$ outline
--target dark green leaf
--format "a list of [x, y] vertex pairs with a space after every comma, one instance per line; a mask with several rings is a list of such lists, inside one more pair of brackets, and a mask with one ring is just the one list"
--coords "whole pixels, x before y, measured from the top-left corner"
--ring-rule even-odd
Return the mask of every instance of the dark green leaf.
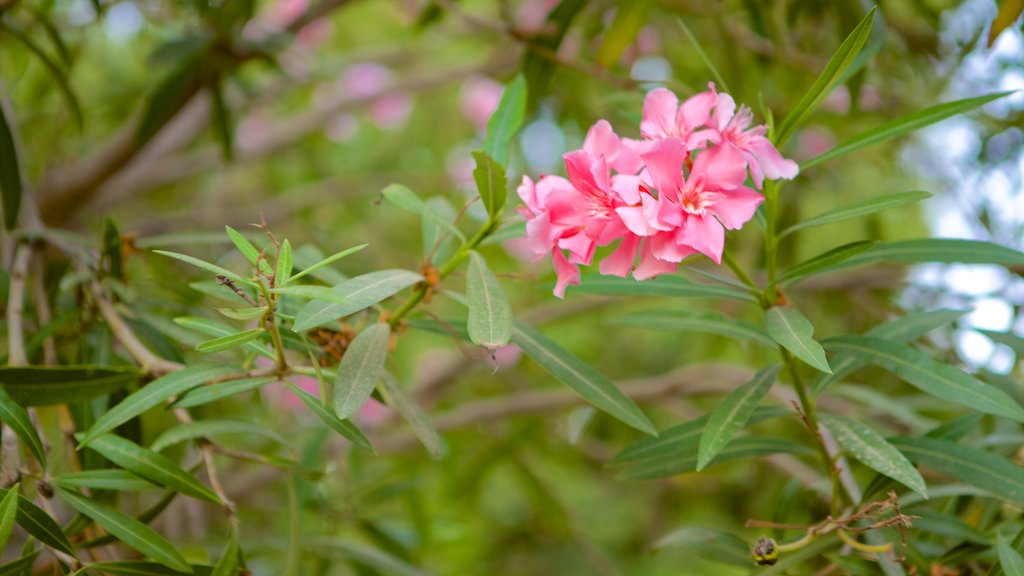
[[779, 234], [780, 238], [797, 231], [819, 226], [827, 225], [861, 217], [919, 201], [931, 197], [930, 193], [922, 191], [910, 191], [906, 192], [875, 197], [864, 200], [822, 213], [816, 216], [801, 221], [786, 229]]
[[204, 404], [227, 397], [256, 389], [277, 380], [273, 377], [260, 377], [256, 378], [246, 378], [194, 388], [183, 394], [172, 404], [172, 408], [188, 408]]
[[652, 546], [656, 549], [665, 548], [680, 548], [691, 554], [710, 561], [729, 564], [746, 569], [750, 567], [751, 563], [749, 544], [736, 535], [709, 527], [699, 526], [687, 526], [663, 536]]
[[6, 230], [12, 230], [17, 224], [22, 195], [22, 177], [20, 164], [13, 137], [13, 131], [5, 114], [4, 106], [0, 106], [0, 192], [4, 214], [4, 225]]
[[[233, 326], [206, 318], [194, 317], [180, 317], [172, 319], [175, 325], [210, 336], [217, 338], [226, 338], [234, 336], [238, 334], [237, 329]], [[255, 341], [247, 341], [241, 343], [245, 350], [253, 354], [261, 356], [268, 359], [277, 360], [274, 352], [264, 345]]]
[[52, 367], [33, 366], [29, 367], [0, 367], [0, 384], [15, 402], [24, 406], [34, 406], [72, 403], [86, 401], [122, 388], [138, 381], [142, 374], [137, 368], [103, 368], [92, 366], [70, 366]]
[[236, 282], [253, 287], [257, 287], [256, 283], [230, 271], [214, 264], [183, 254], [161, 250], [155, 250], [152, 252], [180, 260], [218, 275], [223, 276]]
[[[77, 556], [75, 549], [70, 543], [64, 532], [54, 519], [24, 496], [18, 495], [18, 510], [15, 518], [17, 523], [29, 534], [44, 544], [73, 556]], [[9, 489], [0, 488], [0, 498], [7, 496]]]
[[507, 180], [504, 166], [483, 151], [473, 151], [472, 155], [476, 163], [473, 175], [480, 197], [491, 219], [497, 219], [506, 201]]
[[957, 542], [966, 542], [983, 545], [988, 545], [990, 541], [989, 537], [983, 532], [968, 524], [959, 517], [935, 511], [927, 508], [917, 507], [910, 513], [914, 515], [913, 524], [914, 530], [931, 534], [936, 534]]
[[72, 117], [80, 131], [83, 126], [83, 118], [81, 108], [77, 98], [71, 89], [68, 79], [68, 73], [61, 69], [46, 52], [25, 33], [6, 25], [0, 20], [0, 28], [25, 45], [39, 60], [52, 78]]
[[[556, 53], [576, 15], [582, 13], [586, 4], [585, 0], [561, 0], [555, 8], [548, 13], [543, 29], [545, 33], [525, 47], [521, 69], [528, 89], [528, 106], [534, 108], [546, 94], [555, 71], [555, 64], [550, 56]], [[493, 155], [500, 160], [500, 155]]]
[[413, 428], [414, 433], [431, 455], [436, 458], [441, 458], [441, 442], [437, 431], [425, 413], [412, 396], [396, 381], [386, 372], [380, 380], [379, 390], [385, 402], [397, 411]]
[[189, 98], [197, 92], [201, 85], [201, 75], [204, 71], [203, 58], [204, 52], [198, 51], [179, 62], [175, 68], [158, 81], [155, 86], [145, 99], [134, 135], [135, 146], [143, 146], [185, 105]]
[[331, 428], [360, 448], [373, 451], [373, 448], [366, 436], [354, 424], [347, 420], [341, 420], [319, 402], [317, 398], [288, 382], [288, 389], [294, 394], [319, 418]]
[[576, 287], [577, 292], [592, 294], [611, 295], [656, 296], [687, 298], [725, 298], [752, 302], [756, 302], [755, 298], [748, 293], [724, 286], [699, 283], [672, 276], [661, 276], [640, 283], [632, 279], [609, 276], [587, 276], [582, 279], [580, 286]]
[[[179, 576], [183, 573], [157, 563], [145, 561], [107, 561], [88, 564], [88, 569], [116, 576]], [[212, 572], [212, 567], [200, 565], [191, 565], [192, 573], [196, 576], [209, 576]]]
[[870, 468], [901, 483], [926, 498], [927, 490], [924, 480], [911, 463], [879, 434], [864, 424], [844, 416], [832, 414], [822, 414], [821, 419], [843, 450]]
[[5, 550], [11, 532], [18, 512], [18, 500], [20, 485], [16, 482], [0, 500], [0, 550]]
[[957, 441], [963, 438], [979, 425], [984, 416], [975, 413], [966, 415], [942, 424], [930, 430], [924, 435], [925, 437], [951, 441]]
[[[751, 436], [746, 436], [734, 439], [712, 460], [712, 464], [719, 464], [734, 460], [778, 453], [788, 453], [809, 456], [815, 454], [810, 448], [785, 439]], [[640, 480], [664, 478], [696, 471], [697, 450], [695, 445], [689, 452], [670, 459], [648, 459], [626, 464], [617, 475], [620, 479]]]
[[468, 334], [474, 343], [493, 349], [507, 344], [511, 338], [513, 323], [511, 307], [503, 289], [495, 276], [489, 269], [485, 260], [476, 251], [470, 251], [467, 280], [467, 297], [469, 313], [467, 323]]
[[1002, 534], [998, 534], [997, 549], [1000, 565], [1007, 576], [1024, 576], [1024, 559], [1013, 547], [1010, 541]]
[[44, 469], [47, 465], [45, 450], [37, 432], [25, 409], [15, 402], [4, 390], [0, 387], [0, 421], [10, 427], [21, 442], [27, 446]]
[[236, 347], [251, 341], [262, 335], [266, 330], [261, 327], [209, 340], [202, 342], [194, 347], [197, 351], [205, 353], [212, 353], [221, 351]]
[[335, 412], [340, 419], [349, 419], [357, 413], [372, 393], [387, 356], [390, 327], [385, 323], [376, 323], [362, 330], [349, 345], [338, 368], [334, 385], [334, 404]]
[[[368, 246], [368, 244], [361, 244], [336, 253], [313, 264], [306, 267], [299, 272], [292, 276], [285, 282], [279, 284], [279, 286], [290, 283], [309, 274], [313, 273], [332, 263], [356, 252], [360, 251]], [[293, 257], [299, 255], [294, 253]]]
[[99, 470], [87, 470], [62, 474], [54, 477], [54, 482], [59, 486], [70, 489], [85, 488], [104, 490], [129, 491], [143, 491], [159, 489], [158, 486], [126, 470], [114, 469], [101, 469]]
[[496, 161], [499, 165], [504, 166], [508, 164], [510, 143], [522, 125], [525, 115], [527, 100], [527, 86], [525, 78], [520, 74], [507, 84], [497, 107], [488, 122], [487, 133], [483, 146], [484, 152]]
[[646, 310], [626, 314], [612, 319], [612, 323], [673, 332], [692, 332], [716, 334], [732, 339], [743, 339], [774, 348], [776, 344], [763, 329], [750, 323], [716, 312], [702, 312], [683, 310]]
[[1011, 248], [987, 242], [968, 240], [941, 238], [921, 239], [878, 243], [872, 248], [843, 262], [840, 267], [854, 267], [883, 261], [912, 264], [934, 262], [943, 263], [992, 264], [1023, 266], [1024, 262], [1024, 254]]
[[895, 438], [890, 441], [912, 461], [923, 467], [929, 468], [962, 483], [977, 487], [1020, 506], [1024, 503], [1024, 469], [1003, 457], [949, 441], [930, 438]]
[[761, 369], [753, 379], [732, 392], [722, 400], [710, 415], [702, 433], [698, 449], [696, 471], [702, 471], [747, 423], [760, 402], [768, 392], [774, 382], [780, 366], [776, 365]]
[[225, 100], [223, 82], [219, 80], [210, 86], [212, 105], [213, 126], [219, 143], [220, 141], [223, 158], [226, 162], [231, 162], [234, 158], [234, 129], [231, 111]]
[[765, 314], [765, 322], [768, 333], [776, 342], [807, 364], [825, 373], [832, 373], [825, 356], [824, 351], [819, 343], [813, 339], [813, 325], [799, 312], [793, 308], [777, 306], [768, 310]]
[[219, 436], [223, 434], [243, 434], [249, 436], [257, 436], [267, 438], [284, 446], [288, 446], [288, 441], [278, 433], [265, 425], [261, 425], [241, 420], [202, 420], [178, 425], [165, 431], [151, 445], [151, 449], [159, 453], [169, 446], [183, 442], [200, 438]]
[[402, 290], [424, 279], [417, 273], [404, 270], [393, 269], [373, 272], [350, 279], [332, 288], [347, 298], [348, 304], [340, 304], [313, 302], [306, 304], [296, 315], [294, 331], [305, 331], [354, 313], [376, 304]]
[[838, 247], [813, 257], [792, 267], [784, 272], [778, 280], [780, 285], [792, 284], [806, 277], [830, 271], [836, 268], [847, 260], [872, 248], [878, 242], [874, 241], [856, 241]]
[[155, 484], [169, 488], [186, 495], [220, 504], [223, 503], [216, 494], [193, 477], [181, 469], [168, 458], [152, 450], [140, 446], [129, 440], [109, 434], [104, 434], [93, 439], [89, 447], [117, 465]]

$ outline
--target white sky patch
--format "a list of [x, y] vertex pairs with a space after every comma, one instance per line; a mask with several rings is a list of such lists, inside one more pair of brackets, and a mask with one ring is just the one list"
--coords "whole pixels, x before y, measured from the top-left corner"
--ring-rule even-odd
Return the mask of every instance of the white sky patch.
[[124, 2], [112, 6], [104, 16], [103, 25], [108, 36], [112, 41], [121, 42], [134, 38], [143, 28], [145, 21], [136, 4], [132, 2]]
[[523, 154], [527, 164], [531, 169], [544, 174], [557, 173], [563, 161], [561, 156], [565, 151], [566, 144], [564, 132], [556, 123], [546, 119], [540, 119], [530, 124], [524, 128], [520, 136]]
[[945, 269], [943, 280], [949, 289], [965, 295], [981, 297], [1003, 290], [1009, 279], [1009, 272], [1003, 267], [992, 265], [969, 265], [958, 264], [941, 267]]

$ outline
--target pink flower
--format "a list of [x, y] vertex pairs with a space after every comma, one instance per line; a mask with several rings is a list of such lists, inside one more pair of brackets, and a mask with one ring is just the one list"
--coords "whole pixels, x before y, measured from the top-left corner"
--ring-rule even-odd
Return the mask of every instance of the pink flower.
[[658, 88], [651, 91], [646, 95], [643, 108], [643, 115], [640, 127], [641, 134], [648, 140], [658, 140], [668, 138], [679, 138], [691, 149], [700, 148], [708, 133], [697, 129], [708, 125], [711, 111], [717, 102], [714, 92], [706, 92], [695, 95], [680, 104], [674, 93], [664, 88]]
[[[711, 120], [714, 131], [710, 133], [710, 138], [715, 144], [726, 143], [741, 153], [749, 168], [751, 177], [757, 187], [761, 189], [764, 179], [795, 178], [799, 171], [798, 165], [794, 161], [785, 159], [765, 136], [766, 127], [762, 125], [751, 128], [752, 112], [745, 106], [741, 106], [737, 112], [735, 101], [730, 95], [722, 93], [717, 95], [717, 99]], [[709, 85], [713, 94], [714, 90], [713, 85]]]

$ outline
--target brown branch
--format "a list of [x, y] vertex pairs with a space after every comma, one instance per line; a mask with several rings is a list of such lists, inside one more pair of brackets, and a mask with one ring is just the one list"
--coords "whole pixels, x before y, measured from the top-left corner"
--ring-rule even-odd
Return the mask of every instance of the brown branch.
[[147, 371], [155, 375], [159, 375], [179, 370], [185, 367], [182, 364], [164, 359], [151, 352], [138, 338], [117, 312], [114, 306], [106, 296], [99, 282], [93, 280], [90, 284], [90, 291], [94, 301], [100, 313], [114, 337], [137, 362]]

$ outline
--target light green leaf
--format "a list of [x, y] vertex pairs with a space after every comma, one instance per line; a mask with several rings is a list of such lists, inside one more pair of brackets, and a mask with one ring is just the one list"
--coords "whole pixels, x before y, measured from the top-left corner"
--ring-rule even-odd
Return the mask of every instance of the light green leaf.
[[216, 494], [193, 477], [181, 469], [168, 458], [154, 451], [136, 444], [124, 438], [108, 434], [104, 434], [93, 439], [89, 447], [117, 465], [151, 482], [174, 490], [180, 493], [219, 504], [223, 503]]
[[748, 543], [736, 535], [710, 527], [700, 526], [686, 526], [662, 537], [653, 544], [653, 549], [668, 548], [680, 548], [691, 554], [709, 561], [733, 565], [747, 570], [751, 565], [750, 548]]
[[1024, 356], [1024, 339], [1012, 332], [1001, 332], [989, 330], [979, 329], [977, 331], [991, 339], [996, 343], [1005, 345], [1012, 349], [1018, 356]]
[[362, 244], [336, 253], [309, 266], [287, 279], [287, 281], [277, 284], [280, 286], [290, 283], [309, 274], [313, 273], [334, 262], [359, 251], [367, 247], [370, 244]]
[[349, 345], [339, 365], [334, 385], [334, 406], [336, 415], [342, 420], [350, 418], [356, 414], [372, 393], [387, 356], [390, 327], [385, 323], [376, 323], [362, 330]]
[[366, 436], [351, 422], [347, 420], [341, 420], [319, 402], [317, 398], [288, 382], [288, 389], [294, 394], [320, 419], [331, 428], [360, 448], [373, 451], [373, 448]]
[[847, 260], [840, 265], [844, 268], [859, 266], [883, 261], [912, 264], [933, 262], [944, 263], [992, 264], [1024, 266], [1024, 253], [1008, 247], [981, 241], [941, 238], [929, 238], [878, 243], [871, 249]]
[[352, 278], [333, 287], [334, 290], [345, 296], [348, 300], [347, 304], [311, 302], [304, 306], [296, 316], [294, 331], [305, 331], [354, 313], [376, 304], [402, 290], [424, 279], [420, 274], [404, 270], [392, 269], [374, 272]]
[[240, 420], [201, 420], [176, 426], [163, 432], [151, 445], [151, 449], [157, 452], [161, 452], [169, 446], [183, 442], [200, 438], [219, 436], [223, 434], [240, 434], [263, 437], [285, 446], [289, 445], [287, 440], [277, 432], [266, 426]]
[[360, 565], [371, 568], [375, 571], [392, 576], [429, 576], [430, 573], [412, 565], [382, 550], [350, 541], [346, 541], [335, 538], [315, 540], [312, 544], [315, 550], [335, 553]]
[[328, 287], [308, 285], [299, 285], [269, 289], [269, 292], [287, 296], [294, 296], [303, 299], [345, 305], [349, 303], [348, 298], [343, 294], [332, 288]]
[[265, 275], [271, 275], [273, 271], [263, 255], [251, 242], [235, 229], [229, 226], [225, 226], [225, 230], [229, 238], [235, 246], [253, 266], [258, 266], [259, 271]]
[[220, 558], [211, 573], [211, 576], [236, 576], [240, 550], [237, 532], [237, 528], [231, 527], [227, 544]]
[[2, 106], [0, 106], [0, 194], [3, 208], [5, 229], [10, 230], [14, 229], [17, 224], [23, 191], [23, 185], [20, 164], [13, 137], [13, 133]]
[[[423, 245], [423, 261], [439, 266], [451, 255], [450, 251], [452, 243], [451, 235], [445, 233], [443, 226], [430, 219], [422, 219], [421, 224], [421, 233]], [[441, 196], [434, 196], [426, 200], [424, 204], [434, 211], [443, 221], [451, 223], [457, 219], [457, 213], [447, 199]], [[488, 239], [494, 236], [490, 235]]]
[[[711, 464], [721, 464], [729, 461], [778, 453], [786, 453], [811, 456], [815, 453], [806, 446], [785, 439], [753, 436], [745, 436], [734, 439], [716, 455]], [[649, 459], [626, 464], [617, 475], [618, 478], [629, 480], [642, 480], [663, 478], [695, 472], [697, 460], [696, 445], [689, 452], [672, 459]]]
[[26, 410], [16, 403], [4, 390], [0, 387], [0, 421], [10, 427], [22, 443], [29, 448], [36, 459], [45, 470], [47, 466], [46, 453], [38, 434]]
[[193, 573], [192, 568], [176, 550], [154, 530], [141, 522], [110, 507], [82, 496], [76, 492], [57, 487], [57, 491], [68, 505], [91, 519], [125, 544], [165, 566], [189, 574]]
[[1000, 532], [997, 542], [997, 549], [1000, 565], [1007, 576], [1024, 576], [1024, 559], [1013, 547], [1008, 539]]
[[[797, 231], [831, 224], [861, 217], [923, 200], [932, 197], [930, 193], [922, 191], [909, 191], [907, 192], [885, 195], [871, 198], [824, 212], [815, 216], [801, 221], [789, 227], [779, 234], [779, 239]], [[801, 166], [806, 167], [806, 163]]]
[[74, 121], [81, 131], [83, 124], [83, 118], [81, 108], [78, 100], [71, 88], [69, 81], [70, 74], [59, 66], [32, 38], [28, 33], [8, 25], [4, 22], [0, 22], [0, 29], [21, 42], [31, 52], [35, 55], [52, 78]]
[[426, 204], [409, 188], [400, 184], [391, 184], [382, 190], [383, 197], [402, 209], [419, 216], [424, 220], [428, 220], [442, 227], [454, 236], [460, 238], [464, 244], [466, 240], [465, 235], [455, 226], [453, 222], [443, 217]]
[[700, 439], [696, 468], [698, 472], [704, 469], [747, 423], [757, 406], [768, 392], [774, 382], [780, 366], [774, 365], [759, 371], [752, 380], [736, 389], [722, 400], [710, 415]]
[[487, 132], [482, 149], [502, 166], [508, 165], [510, 144], [523, 123], [526, 111], [527, 95], [527, 83], [522, 74], [518, 74], [510, 83], [505, 86], [502, 96], [496, 109], [487, 124]]
[[218, 312], [231, 319], [247, 321], [258, 318], [264, 315], [268, 309], [267, 305], [266, 306], [253, 307], [237, 309], [227, 308], [217, 308]]
[[87, 401], [125, 387], [138, 381], [143, 373], [134, 367], [122, 368], [105, 368], [84, 365], [51, 367], [40, 366], [0, 367], [0, 385], [14, 401], [23, 406], [36, 406], [73, 403]]
[[672, 276], [662, 276], [642, 282], [627, 278], [597, 275], [584, 277], [579, 286], [574, 289], [580, 293], [607, 295], [660, 296], [679, 298], [725, 298], [756, 303], [757, 301], [751, 294], [729, 287], [710, 284], [704, 284]]
[[16, 482], [0, 500], [0, 550], [5, 550], [11, 532], [18, 512], [18, 500], [20, 485]]
[[[54, 519], [27, 498], [18, 494], [17, 498], [18, 506], [15, 521], [20, 526], [30, 535], [46, 545], [77, 558], [77, 553], [60, 526]], [[13, 491], [17, 494], [17, 490], [0, 488], [0, 499], [6, 498], [9, 492]]]
[[768, 310], [765, 314], [766, 327], [769, 334], [776, 342], [792, 353], [798, 358], [809, 365], [825, 373], [832, 373], [825, 356], [824, 351], [819, 343], [812, 338], [813, 332], [813, 325], [799, 312], [793, 308], [776, 306]]
[[506, 201], [507, 185], [507, 179], [504, 166], [483, 151], [472, 151], [476, 164], [473, 175], [480, 197], [491, 219], [497, 219]]
[[568, 386], [596, 407], [625, 423], [647, 434], [657, 435], [657, 431], [649, 420], [631, 399], [624, 394], [602, 374], [532, 328], [517, 321], [513, 333], [513, 342], [519, 346], [525, 354], [534, 360], [559, 381]]
[[820, 419], [832, 434], [843, 450], [870, 468], [901, 483], [927, 499], [927, 491], [925, 481], [906, 457], [890, 444], [879, 434], [866, 425], [841, 415], [823, 414]]
[[[228, 337], [238, 334], [237, 328], [231, 325], [205, 318], [191, 316], [174, 318], [173, 323], [184, 328], [210, 336], [217, 338]], [[247, 351], [271, 360], [276, 360], [275, 354], [266, 346], [254, 341], [249, 341], [241, 344]]]
[[1024, 422], [1024, 409], [1005, 393], [950, 365], [938, 362], [929, 356], [904, 345], [888, 340], [866, 336], [844, 336], [826, 340], [828, 350], [851, 353], [861, 360], [888, 370], [915, 387], [935, 397], [967, 406], [985, 413], [1008, 417], [1019, 422]]
[[378, 389], [385, 402], [399, 413], [413, 428], [414, 433], [431, 455], [435, 458], [441, 458], [441, 442], [437, 431], [423, 410], [398, 382], [390, 374], [384, 373], [380, 381]]
[[[105, 575], [122, 576], [179, 576], [183, 573], [154, 562], [134, 560], [130, 561], [110, 561], [90, 563], [86, 569], [90, 575], [97, 571]], [[193, 573], [197, 576], [210, 576], [212, 568], [208, 566], [192, 564]]]
[[716, 334], [727, 338], [748, 340], [755, 343], [774, 348], [776, 344], [763, 329], [750, 323], [716, 312], [700, 312], [685, 310], [646, 310], [626, 314], [612, 319], [612, 323], [673, 332], [692, 332]]
[[469, 313], [467, 323], [468, 332], [472, 342], [493, 349], [507, 344], [512, 337], [513, 318], [510, 304], [498, 280], [489, 269], [485, 260], [476, 251], [470, 251], [467, 280], [467, 296]]
[[920, 110], [885, 123], [864, 133], [847, 140], [842, 144], [826, 152], [801, 163], [801, 169], [805, 170], [816, 165], [860, 149], [886, 140], [905, 135], [950, 117], [972, 110], [990, 102], [1004, 97], [1015, 92], [1011, 90], [939, 104]]
[[814, 83], [781, 124], [774, 140], [776, 147], [781, 147], [801, 124], [804, 120], [833, 89], [842, 77], [846, 69], [854, 60], [863, 47], [869, 36], [874, 16], [877, 9], [873, 7], [843, 42], [830, 59]]
[[204, 404], [227, 397], [256, 389], [277, 380], [275, 377], [260, 377], [256, 378], [245, 378], [194, 388], [180, 396], [171, 406], [175, 408], [188, 408]]
[[921, 466], [934, 470], [959, 482], [979, 488], [1018, 505], [1024, 505], [1024, 469], [1003, 457], [953, 442], [931, 438], [894, 438], [889, 441], [911, 460]]
[[159, 489], [158, 486], [126, 470], [116, 469], [100, 469], [96, 470], [87, 470], [62, 474], [53, 478], [56, 485], [69, 489], [84, 488], [103, 490], [130, 491], [143, 491]]
[[169, 251], [159, 250], [155, 250], [152, 252], [166, 256], [185, 262], [220, 276], [223, 276], [238, 283], [253, 287], [257, 287], [256, 283], [237, 274], [214, 264], [187, 255]]
[[289, 240], [285, 239], [278, 250], [275, 273], [275, 286], [282, 286], [288, 282], [292, 271], [293, 263], [292, 250]]
[[255, 339], [267, 331], [261, 327], [205, 341], [195, 346], [195, 349], [200, 352], [207, 353], [218, 352], [242, 345]]
[[778, 283], [782, 285], [792, 284], [806, 277], [830, 271], [836, 268], [842, 263], [849, 259], [870, 249], [877, 244], [877, 241], [856, 241], [838, 247], [815, 256], [788, 269], [778, 278]]
[[98, 436], [110, 431], [146, 411], [163, 403], [171, 398], [182, 394], [195, 387], [213, 380], [237, 373], [238, 369], [230, 366], [222, 365], [196, 365], [162, 376], [130, 395], [121, 402], [103, 414], [85, 434], [79, 442], [82, 447]]

